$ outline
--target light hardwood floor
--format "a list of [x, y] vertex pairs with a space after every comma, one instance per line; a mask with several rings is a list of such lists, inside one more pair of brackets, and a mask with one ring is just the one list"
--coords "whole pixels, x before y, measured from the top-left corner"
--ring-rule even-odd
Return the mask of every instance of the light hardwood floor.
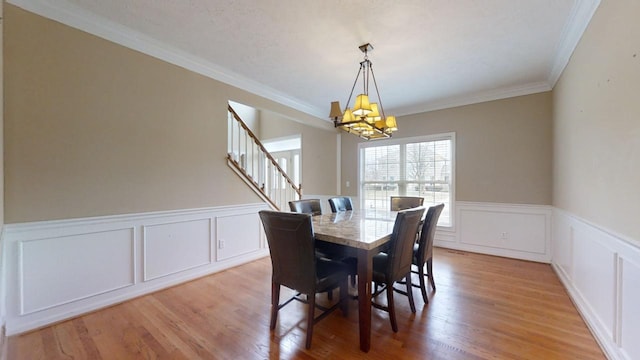
[[[311, 350], [304, 350], [304, 305], [295, 301], [281, 310], [276, 328], [272, 333], [269, 329], [270, 286], [271, 262], [266, 258], [139, 298], [26, 334], [10, 337], [8, 341], [8, 359], [263, 359], [267, 358], [330, 359], [605, 359], [603, 354], [549, 265], [436, 248], [434, 256], [434, 269], [437, 291], [429, 293], [431, 303], [424, 305], [418, 289], [414, 291], [417, 313], [411, 314], [406, 297], [395, 294], [399, 333], [393, 333], [386, 313], [373, 309], [371, 351], [367, 354], [360, 352], [358, 343], [357, 302], [351, 301], [347, 318], [338, 310], [315, 326]], [[326, 300], [326, 296], [320, 294], [319, 299]], [[283, 289], [282, 298], [289, 294]]]

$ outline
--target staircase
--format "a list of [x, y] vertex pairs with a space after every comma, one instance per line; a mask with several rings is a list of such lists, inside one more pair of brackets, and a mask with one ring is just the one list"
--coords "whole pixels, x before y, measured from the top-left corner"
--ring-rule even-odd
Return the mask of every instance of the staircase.
[[230, 105], [228, 111], [228, 126], [229, 132], [227, 162], [233, 171], [257, 194], [274, 210], [287, 211], [289, 201], [301, 199], [301, 186], [295, 184], [254, 134], [233, 109]]

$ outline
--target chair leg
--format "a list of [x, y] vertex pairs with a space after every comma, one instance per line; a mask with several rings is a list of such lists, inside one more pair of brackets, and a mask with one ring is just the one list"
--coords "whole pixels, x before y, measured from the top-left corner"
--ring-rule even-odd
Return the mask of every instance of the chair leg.
[[424, 269], [424, 263], [423, 266], [419, 266], [419, 272], [418, 270], [420, 287], [424, 303], [427, 304], [429, 303], [426, 290], [425, 276]]
[[411, 272], [409, 272], [405, 278], [406, 280], [407, 295], [408, 297], [410, 306], [412, 313], [416, 312], [415, 304], [414, 303], [412, 287], [411, 278]]
[[432, 264], [432, 258], [431, 258], [426, 261], [427, 266], [427, 270], [430, 283], [433, 290], [435, 291], [436, 289], [435, 283], [433, 275]]
[[391, 284], [387, 284], [386, 290], [387, 296], [387, 304], [391, 325], [392, 329], [394, 332], [398, 332], [398, 328], [395, 314], [395, 310], [393, 294], [393, 283], [389, 283]]
[[271, 314], [270, 329], [275, 329], [279, 307], [279, 305], [280, 285], [274, 282], [272, 282], [272, 301]]
[[327, 297], [329, 301], [333, 300], [333, 290], [329, 290], [327, 293]]
[[310, 349], [313, 331], [314, 320], [315, 316], [315, 294], [307, 294], [308, 306], [307, 322], [306, 341], [306, 349]]

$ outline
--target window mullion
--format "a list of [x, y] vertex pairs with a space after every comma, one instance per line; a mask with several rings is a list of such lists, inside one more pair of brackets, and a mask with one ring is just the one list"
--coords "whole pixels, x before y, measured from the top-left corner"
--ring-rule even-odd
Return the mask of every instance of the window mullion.
[[400, 170], [398, 187], [399, 195], [406, 195], [406, 161], [405, 163], [406, 157], [406, 144], [401, 144], [399, 151], [399, 159], [400, 163], [399, 172]]

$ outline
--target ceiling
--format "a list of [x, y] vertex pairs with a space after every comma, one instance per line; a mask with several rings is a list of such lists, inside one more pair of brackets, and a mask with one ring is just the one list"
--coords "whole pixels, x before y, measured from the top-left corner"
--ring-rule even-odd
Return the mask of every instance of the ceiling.
[[108, 0], [8, 0], [13, 4], [241, 88], [327, 120], [331, 101], [339, 100], [344, 107], [363, 55], [357, 46], [370, 42], [375, 48], [370, 54], [386, 114], [403, 115], [550, 90], [557, 80], [599, 3], [599, 0], [324, 0]]

